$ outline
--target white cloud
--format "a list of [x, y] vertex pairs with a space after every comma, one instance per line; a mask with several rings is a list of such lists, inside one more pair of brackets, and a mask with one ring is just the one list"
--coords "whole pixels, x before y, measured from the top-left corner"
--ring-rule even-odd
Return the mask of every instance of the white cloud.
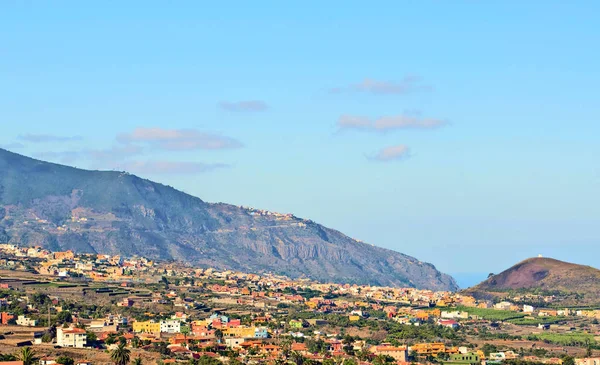
[[235, 112], [260, 112], [268, 110], [268, 105], [264, 101], [256, 100], [248, 100], [250, 101], [245, 101], [231, 102], [223, 101], [219, 103], [220, 107], [225, 110]]
[[339, 93], [347, 91], [350, 92], [364, 92], [383, 95], [384, 94], [406, 94], [417, 91], [422, 91], [431, 90], [431, 86], [423, 85], [420, 78], [413, 76], [407, 76], [399, 81], [387, 81], [377, 80], [370, 78], [366, 78], [358, 83], [343, 87], [337, 87], [330, 89], [330, 92], [335, 93]]
[[338, 127], [341, 129], [372, 129], [373, 126], [371, 122], [368, 117], [360, 116], [346, 115], [342, 115], [338, 120]]
[[48, 134], [24, 134], [17, 137], [18, 139], [34, 143], [56, 142], [79, 141], [83, 139], [81, 136], [60, 136]]
[[23, 144], [18, 142], [14, 142], [12, 143], [4, 144], [0, 144], [0, 148], [8, 150], [19, 149], [23, 148], [26, 146]]
[[337, 125], [341, 129], [353, 129], [371, 131], [381, 131], [381, 132], [398, 129], [432, 129], [441, 127], [447, 124], [445, 120], [430, 118], [424, 118], [417, 116], [402, 114], [403, 115], [390, 116], [386, 116], [373, 120], [365, 116], [343, 115], [339, 117]]
[[211, 150], [239, 148], [243, 146], [241, 142], [233, 138], [199, 131], [194, 129], [179, 129], [147, 128], [140, 127], [131, 132], [117, 136], [117, 140], [123, 143], [140, 142], [151, 143], [154, 147], [166, 150], [193, 150], [200, 149]]
[[410, 157], [410, 150], [408, 146], [401, 144], [400, 145], [390, 146], [382, 149], [376, 154], [369, 159], [379, 161], [385, 162], [397, 160], [402, 160]]
[[191, 174], [202, 173], [221, 168], [229, 167], [229, 165], [216, 163], [210, 164], [195, 162], [169, 161], [158, 161], [130, 161], [117, 164], [114, 168], [116, 169], [134, 173], [151, 174]]
[[119, 160], [133, 156], [138, 155], [142, 153], [144, 149], [140, 146], [131, 144], [126, 144], [121, 146], [113, 146], [107, 149], [94, 149], [86, 150], [85, 153], [87, 157], [93, 160]]

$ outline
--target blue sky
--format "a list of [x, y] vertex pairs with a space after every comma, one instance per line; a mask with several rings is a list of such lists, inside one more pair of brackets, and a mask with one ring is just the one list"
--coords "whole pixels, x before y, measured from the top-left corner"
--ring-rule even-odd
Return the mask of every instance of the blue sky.
[[539, 254], [592, 265], [600, 251], [600, 71], [598, 2], [530, 1], [476, 2], [472, 1], [364, 2], [198, 2], [8, 2], [0, 5], [0, 146], [27, 155], [86, 168], [126, 170], [173, 186], [211, 202], [221, 201], [286, 212], [313, 219], [364, 241], [413, 255], [461, 278], [501, 270], [522, 259]]

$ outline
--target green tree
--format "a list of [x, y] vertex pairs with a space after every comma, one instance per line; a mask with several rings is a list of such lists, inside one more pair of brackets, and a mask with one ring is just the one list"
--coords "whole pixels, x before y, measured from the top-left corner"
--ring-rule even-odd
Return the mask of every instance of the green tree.
[[48, 343], [52, 342], [53, 338], [52, 334], [48, 332], [46, 332], [42, 337], [42, 342], [44, 343]]
[[438, 354], [437, 358], [441, 360], [448, 360], [450, 359], [450, 355], [449, 354], [445, 352], [442, 352]]
[[86, 331], [86, 338], [88, 343], [92, 343], [97, 341], [97, 336], [94, 332], [88, 331]]
[[112, 333], [111, 334], [110, 333], [104, 342], [108, 345], [111, 345], [117, 342], [116, 334]]
[[74, 363], [75, 363], [73, 358], [66, 356], [63, 355], [63, 356], [58, 357], [56, 361], [57, 364], [66, 365], [74, 365]]
[[384, 355], [377, 355], [373, 361], [372, 363], [375, 365], [382, 365], [390, 363], [394, 363], [395, 361], [392, 357]]
[[110, 356], [115, 365], [125, 365], [129, 363], [130, 359], [130, 350], [126, 348], [124, 344], [119, 344], [117, 348], [116, 349], [112, 351]]
[[18, 360], [22, 361], [24, 365], [34, 365], [39, 359], [36, 354], [34, 350], [30, 349], [32, 348], [28, 346], [21, 349], [17, 356]]
[[293, 351], [290, 355], [290, 361], [295, 365], [304, 365], [306, 359], [301, 353], [297, 351]]
[[593, 355], [592, 343], [591, 342], [589, 338], [588, 337], [585, 341], [586, 345], [586, 356], [587, 358], [591, 358]]
[[186, 325], [184, 326], [182, 326], [180, 330], [180, 333], [184, 335], [184, 340], [187, 344], [187, 337], [190, 333], [190, 327]]
[[220, 344], [222, 341], [224, 336], [223, 332], [219, 329], [218, 329], [216, 330], [215, 330], [214, 334]]
[[59, 322], [66, 323], [71, 323], [72, 321], [72, 315], [70, 311], [61, 311], [60, 313], [59, 311], [57, 318]]
[[141, 357], [138, 357], [134, 359], [132, 363], [134, 365], [142, 365], [142, 361]]
[[563, 360], [562, 365], [575, 365], [574, 357], [566, 355], [561, 359]]
[[492, 344], [487, 343], [483, 345], [482, 350], [486, 356], [489, 356], [490, 353], [494, 353], [498, 351], [498, 350], [496, 346]]
[[201, 365], [222, 365], [222, 363], [220, 360], [213, 358], [209, 356], [204, 355], [198, 359], [198, 364]]

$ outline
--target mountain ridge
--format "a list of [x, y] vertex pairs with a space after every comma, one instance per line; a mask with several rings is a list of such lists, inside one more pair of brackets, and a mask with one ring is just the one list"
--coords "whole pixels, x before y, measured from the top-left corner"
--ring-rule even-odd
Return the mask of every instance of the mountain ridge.
[[27, 245], [39, 245], [54, 249], [71, 249], [75, 251], [144, 256], [149, 258], [185, 261], [198, 266], [208, 266], [257, 272], [271, 271], [294, 277], [305, 276], [322, 281], [417, 287], [438, 290], [454, 290], [458, 288], [453, 278], [438, 271], [434, 266], [398, 252], [367, 244], [348, 237], [338, 231], [289, 214], [282, 214], [221, 203], [209, 203], [171, 187], [124, 172], [110, 171], [92, 171], [41, 161], [0, 149], [0, 240]]

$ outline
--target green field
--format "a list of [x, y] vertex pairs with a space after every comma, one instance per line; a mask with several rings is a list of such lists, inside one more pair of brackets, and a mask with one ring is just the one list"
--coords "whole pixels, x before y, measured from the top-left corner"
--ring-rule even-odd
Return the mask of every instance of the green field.
[[595, 346], [596, 342], [593, 335], [591, 334], [579, 332], [573, 333], [549, 333], [543, 333], [532, 335], [527, 337], [528, 340], [538, 341], [542, 341], [565, 346], [581, 346], [586, 345], [587, 341]]
[[477, 308], [458, 306], [460, 307], [456, 307], [456, 310], [467, 312], [471, 315], [475, 315], [482, 319], [494, 321], [505, 321], [510, 320], [521, 319], [526, 316], [526, 314], [517, 312], [502, 310], [491, 309], [481, 308]]
[[554, 324], [566, 319], [566, 317], [551, 316], [553, 317], [547, 317], [525, 318], [520, 318], [510, 319], [506, 321], [516, 325], [534, 325], [536, 326], [540, 324]]
[[64, 288], [70, 288], [82, 286], [84, 285], [73, 283], [52, 282], [44, 282], [46, 283], [33, 284], [27, 287], [34, 287], [41, 288], [45, 287]]

